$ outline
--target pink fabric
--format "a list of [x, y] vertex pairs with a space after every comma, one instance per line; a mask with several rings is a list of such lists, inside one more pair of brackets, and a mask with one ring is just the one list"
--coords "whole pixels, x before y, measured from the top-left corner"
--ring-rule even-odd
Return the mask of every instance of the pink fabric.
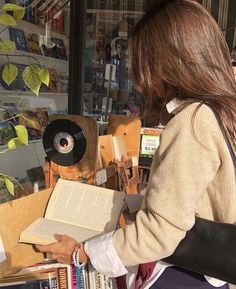
[[140, 289], [143, 284], [149, 279], [152, 274], [154, 268], [156, 264], [156, 262], [148, 262], [150, 263], [140, 264], [139, 266], [137, 274], [135, 280], [135, 289]]

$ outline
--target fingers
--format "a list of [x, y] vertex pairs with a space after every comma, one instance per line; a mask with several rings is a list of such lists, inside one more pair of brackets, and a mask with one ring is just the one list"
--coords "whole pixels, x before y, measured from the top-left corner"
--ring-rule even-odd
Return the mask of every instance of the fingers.
[[51, 244], [47, 245], [35, 245], [35, 246], [37, 249], [38, 250], [43, 253], [50, 252], [50, 250]]
[[66, 235], [54, 234], [54, 238], [59, 242], [61, 242], [63, 239], [64, 237], [65, 239]]

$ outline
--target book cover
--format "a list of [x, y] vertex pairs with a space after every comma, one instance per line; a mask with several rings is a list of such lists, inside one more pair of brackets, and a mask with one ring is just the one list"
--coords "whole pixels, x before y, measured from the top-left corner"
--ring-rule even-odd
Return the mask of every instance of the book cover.
[[9, 27], [9, 32], [10, 40], [14, 41], [16, 46], [16, 49], [21, 51], [28, 52], [29, 52], [29, 50], [27, 42], [24, 31], [21, 29], [13, 27]]
[[22, 76], [23, 70], [25, 69], [26, 65], [14, 63], [11, 63], [17, 66], [18, 70], [18, 74], [15, 80], [9, 85], [6, 84], [2, 78], [2, 73], [4, 66], [5, 65], [0, 65], [0, 83], [3, 88], [7, 90], [15, 90], [24, 91], [28, 91], [29, 89], [24, 82]]
[[23, 19], [23, 20], [31, 22], [33, 21], [33, 15], [32, 0], [18, 0], [18, 5], [19, 5], [25, 8], [25, 13]]
[[35, 33], [33, 33], [26, 31], [25, 34], [28, 46], [29, 52], [37, 54], [42, 55], [42, 52], [39, 45], [39, 39], [37, 34]]
[[56, 45], [52, 47], [49, 47], [44, 44], [41, 45], [41, 46], [44, 56], [50, 57], [53, 58], [59, 58], [58, 55], [58, 54], [57, 50]]
[[59, 59], [69, 60], [68, 59], [68, 57], [67, 57], [65, 45], [63, 39], [54, 37], [52, 38], [51, 39], [54, 44], [55, 44], [57, 51], [57, 52]]
[[37, 272], [32, 274], [13, 276], [9, 276], [2, 279], [0, 279], [0, 288], [23, 289], [55, 289], [59, 288], [58, 285], [57, 272], [55, 271], [51, 271], [47, 272], [43, 271], [41, 272]]
[[49, 118], [47, 109], [45, 108], [37, 108], [33, 110], [23, 110], [21, 115], [19, 119], [19, 124], [23, 125], [27, 128], [29, 140], [40, 139], [42, 138], [44, 130], [49, 122]]
[[59, 72], [59, 74], [58, 75], [61, 87], [61, 92], [63, 93], [67, 93], [68, 91], [69, 76], [68, 73], [63, 72]]
[[61, 91], [61, 83], [59, 79], [59, 76], [56, 70], [57, 69], [52, 68], [48, 68], [49, 73], [50, 77], [49, 88], [50, 92], [56, 93], [60, 93]]
[[13, 277], [27, 276], [28, 275], [37, 274], [39, 271], [40, 273], [47, 272], [55, 272], [57, 277], [57, 283], [58, 289], [73, 289], [72, 286], [72, 274], [74, 265], [70, 264], [64, 264], [53, 261], [46, 261], [44, 262], [38, 263], [28, 267], [23, 268], [12, 276]]
[[47, 206], [44, 218], [39, 218], [37, 219], [21, 233], [19, 242], [37, 244], [48, 244], [55, 241], [54, 236], [55, 233], [62, 234], [66, 234], [76, 239], [79, 243], [103, 233], [112, 231], [116, 228], [123, 205], [124, 199], [124, 193], [117, 191], [98, 187], [74, 181], [59, 179], [53, 191]]

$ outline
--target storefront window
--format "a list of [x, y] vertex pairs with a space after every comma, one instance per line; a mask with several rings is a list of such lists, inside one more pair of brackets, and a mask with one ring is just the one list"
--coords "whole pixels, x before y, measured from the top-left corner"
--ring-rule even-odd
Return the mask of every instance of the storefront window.
[[[134, 88], [129, 74], [127, 49], [129, 42], [129, 38], [135, 24], [143, 14], [146, 7], [151, 1], [139, 0], [88, 0], [87, 8], [86, 31], [85, 56], [85, 72], [84, 95], [84, 113], [99, 119], [104, 118], [110, 113], [121, 114], [132, 114], [139, 115], [144, 105]], [[212, 1], [210, 0], [199, 0], [200, 3], [211, 13], [218, 23], [224, 34], [231, 51], [236, 45], [235, 18], [236, 4], [235, 0]]]
[[[68, 73], [69, 45], [70, 10], [70, 1], [66, 0], [37, 1], [33, 0], [0, 0], [0, 6], [1, 12], [0, 17], [7, 14], [9, 23], [1, 21], [0, 34], [1, 41], [0, 50], [0, 203], [7, 198], [14, 198], [5, 191], [4, 176], [11, 176], [18, 182], [23, 184], [32, 184], [42, 179], [45, 154], [42, 144], [42, 135], [52, 113], [68, 113], [68, 83], [69, 77]], [[29, 141], [28, 146], [20, 145], [15, 149], [10, 141], [17, 136], [15, 126], [22, 125], [27, 129]], [[24, 194], [33, 190], [26, 187]], [[24, 8], [24, 10], [14, 7], [15, 4]], [[13, 184], [17, 187], [15, 180]]]

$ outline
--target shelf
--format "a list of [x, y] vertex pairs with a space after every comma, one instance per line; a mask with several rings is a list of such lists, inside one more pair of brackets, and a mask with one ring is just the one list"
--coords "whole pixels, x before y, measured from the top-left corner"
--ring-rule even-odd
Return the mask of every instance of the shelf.
[[33, 92], [29, 91], [10, 90], [0, 89], [0, 94], [6, 94], [10, 96], [17, 96], [19, 97], [23, 95], [24, 96], [28, 96], [38, 98], [41, 96], [49, 96], [49, 97], [53, 96], [57, 97], [58, 96], [68, 96], [68, 93], [61, 93], [45, 92], [39, 92], [39, 96], [36, 96]]
[[32, 57], [38, 59], [36, 58], [40, 59], [38, 60], [43, 59], [47, 61], [58, 61], [63, 64], [68, 65], [68, 60], [66, 60], [58, 58], [54, 58], [43, 55], [27, 52], [22, 51], [18, 50], [17, 49], [14, 53], [15, 55], [13, 57], [15, 56], [16, 58], [18, 55], [22, 55]]

